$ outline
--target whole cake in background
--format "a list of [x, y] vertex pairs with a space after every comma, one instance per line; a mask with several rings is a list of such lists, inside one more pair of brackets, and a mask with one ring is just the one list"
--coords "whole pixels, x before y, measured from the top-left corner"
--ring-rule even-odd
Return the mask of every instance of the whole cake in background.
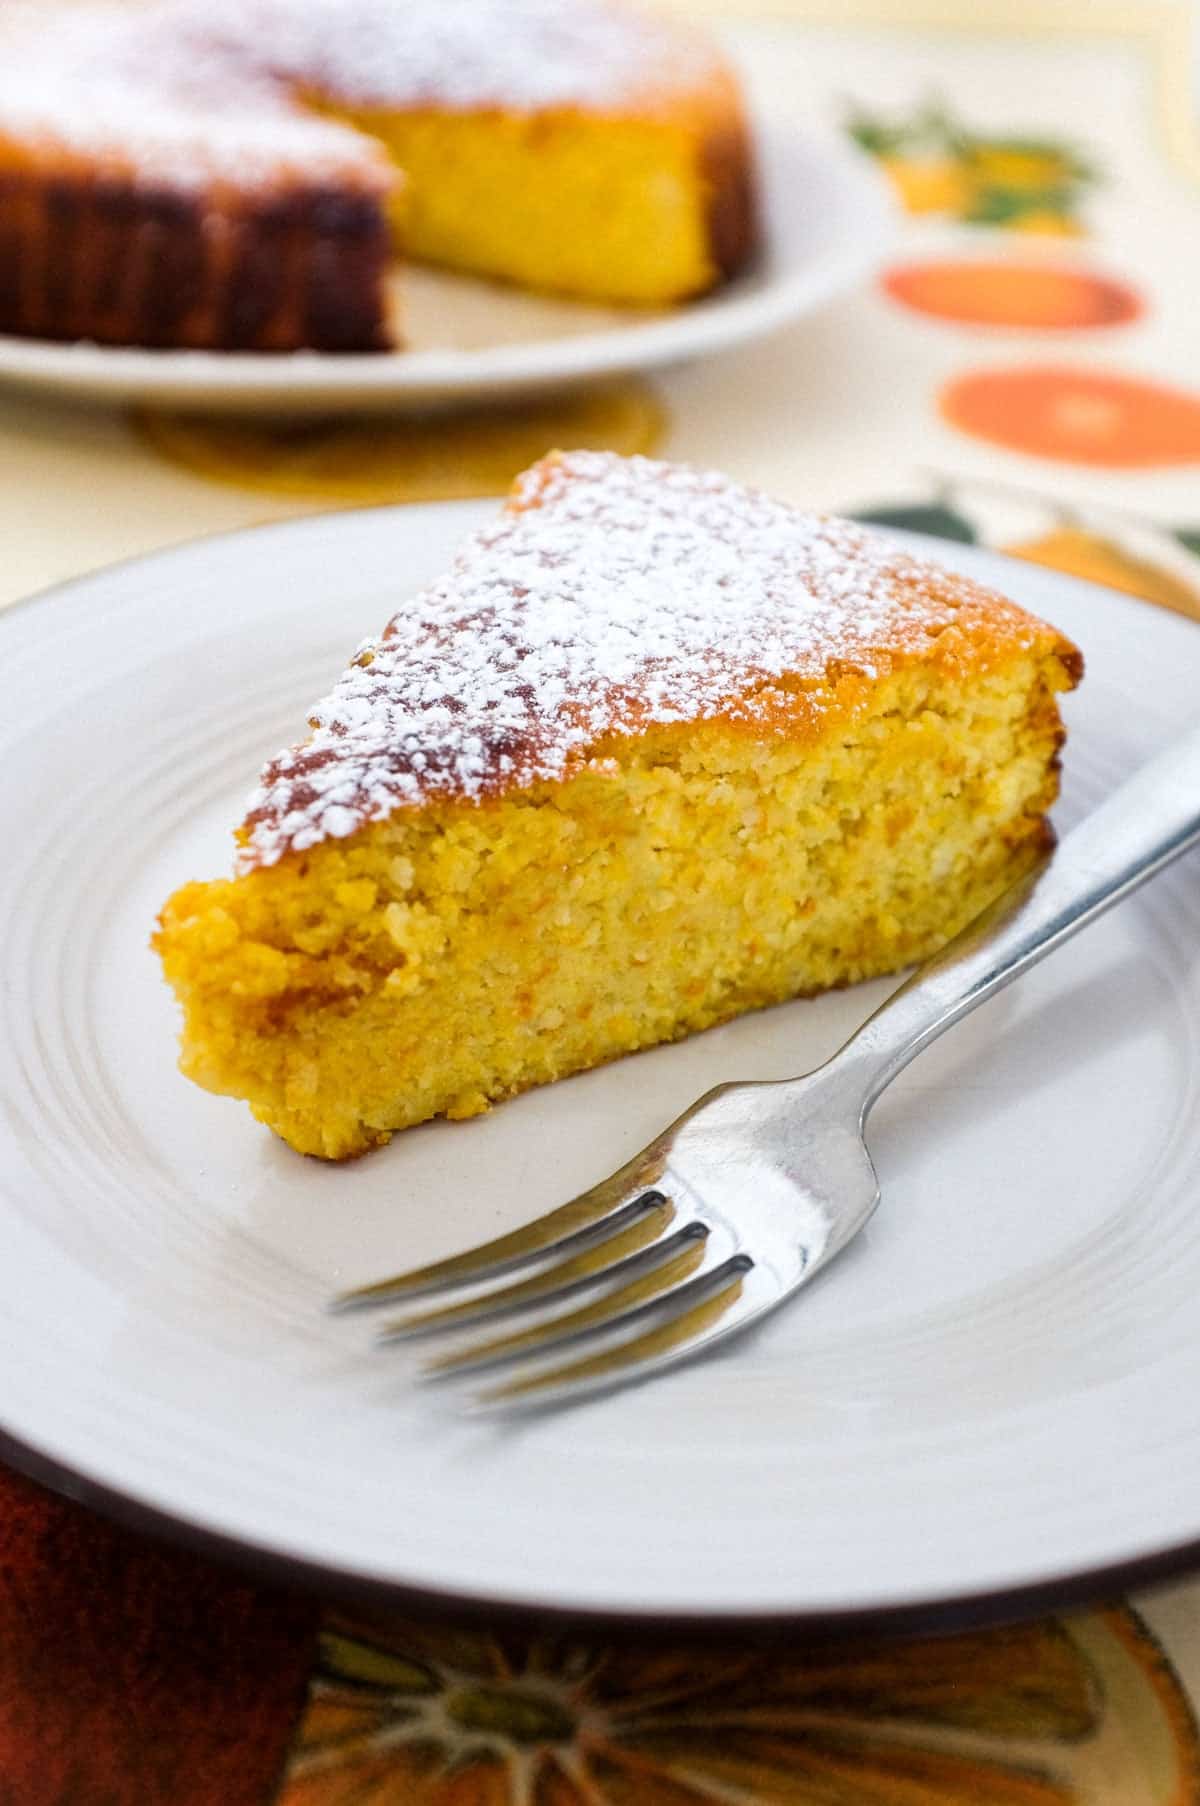
[[269, 350], [381, 350], [403, 341], [386, 278], [395, 254], [569, 296], [614, 303], [667, 304], [701, 294], [745, 266], [757, 242], [753, 158], [737, 80], [704, 35], [614, 0], [163, 0], [151, 9], [75, 4], [55, 13], [52, 30], [35, 0], [5, 0], [0, 13], [0, 332], [123, 344]]
[[522, 476], [501, 515], [467, 542], [444, 577], [401, 608], [310, 715], [311, 737], [269, 763], [240, 832], [236, 877], [184, 885], [165, 905], [155, 943], [184, 1010], [182, 1070], [210, 1090], [237, 1096], [297, 1150], [333, 1158], [355, 1155], [432, 1116], [466, 1117], [513, 1093], [784, 999], [898, 969], [934, 951], [1047, 846], [1063, 731], [1056, 698], [1080, 677], [1079, 652], [1055, 630], [996, 595], [840, 520], [812, 517], [719, 476], [645, 459], [584, 452], [552, 455]]

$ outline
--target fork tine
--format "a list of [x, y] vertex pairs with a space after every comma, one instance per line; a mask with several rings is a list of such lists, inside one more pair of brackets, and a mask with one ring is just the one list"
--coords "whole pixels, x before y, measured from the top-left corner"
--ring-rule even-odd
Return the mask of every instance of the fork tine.
[[[711, 1270], [630, 1311], [610, 1326], [611, 1331], [646, 1322], [650, 1326], [614, 1345], [559, 1366], [518, 1377], [475, 1396], [474, 1409], [493, 1410], [555, 1404], [637, 1378], [677, 1362], [739, 1330], [770, 1306], [761, 1299], [745, 1298], [746, 1279], [756, 1268], [749, 1254], [738, 1253]], [[778, 1293], [769, 1302], [778, 1302]]]
[[649, 1301], [693, 1275], [705, 1256], [708, 1226], [694, 1221], [653, 1247], [609, 1270], [606, 1278], [625, 1281], [599, 1299], [518, 1330], [470, 1344], [430, 1363], [421, 1374], [422, 1379], [436, 1380], [490, 1370], [521, 1358], [556, 1352], [627, 1315], [634, 1306]]
[[657, 1201], [648, 1204], [642, 1198], [627, 1208], [632, 1218], [626, 1223], [625, 1212], [620, 1213], [618, 1232], [599, 1241], [591, 1240], [582, 1252], [549, 1265], [532, 1277], [466, 1298], [460, 1302], [390, 1320], [378, 1332], [378, 1341], [386, 1343], [487, 1321], [516, 1312], [533, 1303], [550, 1303], [618, 1276], [619, 1269], [661, 1239], [675, 1215], [674, 1206], [658, 1194], [646, 1194]]
[[653, 1146], [606, 1180], [554, 1210], [516, 1230], [459, 1254], [337, 1295], [330, 1303], [334, 1311], [360, 1308], [497, 1276], [539, 1257], [572, 1250], [573, 1246], [607, 1229], [622, 1210], [648, 1197], [661, 1198], [652, 1188], [665, 1167], [665, 1157]]

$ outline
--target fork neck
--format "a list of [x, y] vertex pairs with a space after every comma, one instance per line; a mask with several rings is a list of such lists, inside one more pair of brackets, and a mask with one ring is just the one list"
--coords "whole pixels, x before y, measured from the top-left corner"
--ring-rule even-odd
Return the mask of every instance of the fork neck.
[[860, 1097], [863, 1120], [876, 1099], [903, 1067], [944, 1031], [1200, 840], [1200, 728], [1195, 728], [1135, 774], [1065, 837], [1052, 859], [1045, 859], [1001, 896], [898, 989], [821, 1071]]

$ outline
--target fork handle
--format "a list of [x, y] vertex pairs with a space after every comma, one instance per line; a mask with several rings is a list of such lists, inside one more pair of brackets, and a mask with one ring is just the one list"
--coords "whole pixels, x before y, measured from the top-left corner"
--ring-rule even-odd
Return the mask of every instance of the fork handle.
[[1065, 836], [1052, 856], [1004, 893], [898, 988], [828, 1063], [825, 1072], [851, 1081], [862, 1101], [863, 1120], [882, 1091], [913, 1058], [952, 1025], [1200, 841], [1200, 725], [1145, 765]]

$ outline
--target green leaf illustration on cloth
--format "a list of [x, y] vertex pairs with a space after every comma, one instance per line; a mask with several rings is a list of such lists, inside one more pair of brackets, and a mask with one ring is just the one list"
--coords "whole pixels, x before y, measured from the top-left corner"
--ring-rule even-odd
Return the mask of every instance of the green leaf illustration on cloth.
[[1083, 230], [1081, 213], [1088, 194], [1101, 178], [1094, 160], [1068, 141], [1040, 133], [993, 133], [967, 126], [939, 102], [925, 102], [906, 115], [888, 118], [857, 104], [847, 106], [844, 127], [859, 147], [880, 161], [907, 212], [940, 215], [970, 224], [1026, 232], [1075, 234]]
[[962, 543], [976, 543], [978, 536], [970, 521], [963, 515], [944, 503], [880, 505], [853, 511], [852, 518], [866, 524], [925, 533], [931, 536]]

